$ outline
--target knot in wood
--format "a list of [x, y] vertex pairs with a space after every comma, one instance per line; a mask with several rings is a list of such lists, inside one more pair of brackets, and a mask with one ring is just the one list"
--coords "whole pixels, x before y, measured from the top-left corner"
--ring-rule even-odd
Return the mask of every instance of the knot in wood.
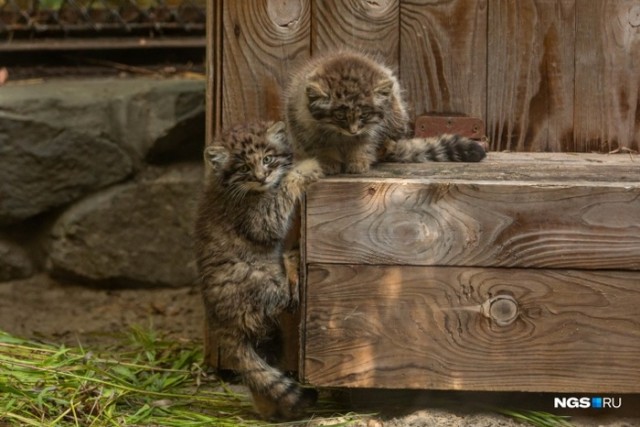
[[387, 16], [391, 9], [397, 6], [397, 3], [393, 0], [361, 0], [360, 4], [365, 13], [370, 16], [375, 17], [380, 17]]
[[491, 298], [483, 304], [483, 314], [491, 319], [497, 326], [506, 326], [514, 322], [517, 318], [519, 313], [519, 309], [517, 301], [511, 295], [498, 295]]
[[636, 5], [632, 7], [631, 8], [629, 12], [629, 24], [633, 27], [640, 27], [640, 5]]
[[270, 19], [279, 27], [284, 28], [288, 28], [296, 24], [301, 17], [303, 7], [300, 0], [272, 0], [267, 3], [267, 11]]

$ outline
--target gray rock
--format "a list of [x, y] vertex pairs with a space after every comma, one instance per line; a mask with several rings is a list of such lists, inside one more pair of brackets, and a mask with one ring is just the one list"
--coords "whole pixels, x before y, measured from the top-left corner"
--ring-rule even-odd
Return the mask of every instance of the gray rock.
[[[94, 136], [101, 136], [114, 142], [131, 155], [138, 167], [150, 150], [154, 150], [156, 142], [160, 139], [163, 153], [170, 147], [175, 155], [183, 155], [182, 146], [192, 144], [193, 131], [204, 132], [205, 108], [205, 80], [137, 78], [130, 79], [108, 78], [75, 80], [53, 80], [35, 85], [5, 85], [0, 102], [0, 111], [11, 112], [53, 125], [57, 128], [71, 129]], [[176, 128], [184, 128], [186, 121], [190, 132], [175, 132]]]
[[3, 281], [26, 278], [34, 274], [35, 270], [33, 263], [25, 250], [21, 247], [11, 242], [4, 240], [0, 240], [0, 282]]
[[132, 173], [132, 162], [125, 152], [111, 141], [32, 119], [24, 116], [14, 115], [0, 112], [0, 225], [11, 224], [72, 201], [88, 193], [124, 179]]
[[193, 80], [123, 79], [104, 79], [54, 80], [34, 85], [3, 85], [0, 101], [0, 226], [13, 223], [75, 200], [91, 192], [121, 180], [132, 173], [143, 168], [145, 159], [164, 161], [188, 158], [199, 158], [204, 141], [204, 81]]
[[55, 276], [64, 276], [82, 280], [115, 286], [182, 286], [192, 283], [197, 276], [192, 244], [192, 232], [203, 173], [201, 166], [183, 164], [160, 170], [156, 168], [146, 172], [136, 182], [119, 185], [90, 196], [68, 209], [54, 224], [47, 268]]

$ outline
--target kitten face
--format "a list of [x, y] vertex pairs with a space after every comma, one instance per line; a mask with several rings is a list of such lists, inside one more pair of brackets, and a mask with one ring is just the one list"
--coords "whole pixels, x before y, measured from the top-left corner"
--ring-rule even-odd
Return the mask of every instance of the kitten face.
[[361, 135], [370, 135], [377, 132], [379, 127], [384, 121], [384, 114], [388, 109], [391, 102], [391, 92], [393, 85], [393, 81], [364, 74], [360, 76], [345, 76], [340, 73], [338, 75], [324, 74], [320, 76], [312, 76], [309, 80], [306, 89], [309, 111], [313, 118], [327, 131], [334, 132], [349, 137], [355, 137]]
[[287, 141], [284, 122], [278, 122], [273, 124], [269, 122], [258, 123], [250, 126], [237, 126], [223, 135], [221, 139], [205, 149], [205, 157], [217, 175], [223, 187], [235, 194], [245, 194], [249, 192], [264, 192], [277, 188], [284, 174], [291, 168], [292, 160], [292, 151]]

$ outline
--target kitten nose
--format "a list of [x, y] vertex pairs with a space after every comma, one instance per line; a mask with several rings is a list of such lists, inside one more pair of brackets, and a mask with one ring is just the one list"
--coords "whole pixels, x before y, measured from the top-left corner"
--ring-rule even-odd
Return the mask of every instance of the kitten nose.
[[255, 180], [261, 183], [264, 183], [266, 179], [266, 174], [262, 171], [256, 171], [254, 174]]
[[358, 133], [358, 125], [354, 123], [355, 124], [350, 124], [349, 129], [350, 133], [354, 135]]

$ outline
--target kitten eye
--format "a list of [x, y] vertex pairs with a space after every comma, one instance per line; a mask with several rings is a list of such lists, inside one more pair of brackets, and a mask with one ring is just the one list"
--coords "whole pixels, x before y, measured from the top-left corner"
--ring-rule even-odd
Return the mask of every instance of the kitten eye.
[[248, 165], [243, 165], [238, 168], [238, 170], [239, 172], [244, 173], [248, 172], [250, 168], [249, 167]]
[[273, 157], [271, 156], [266, 156], [262, 159], [262, 163], [265, 165], [267, 165], [273, 162]]
[[342, 110], [337, 110], [333, 112], [333, 117], [339, 120], [344, 120], [346, 116], [345, 112]]
[[371, 113], [365, 112], [364, 112], [360, 114], [360, 119], [365, 120], [367, 120], [369, 117], [370, 119]]

